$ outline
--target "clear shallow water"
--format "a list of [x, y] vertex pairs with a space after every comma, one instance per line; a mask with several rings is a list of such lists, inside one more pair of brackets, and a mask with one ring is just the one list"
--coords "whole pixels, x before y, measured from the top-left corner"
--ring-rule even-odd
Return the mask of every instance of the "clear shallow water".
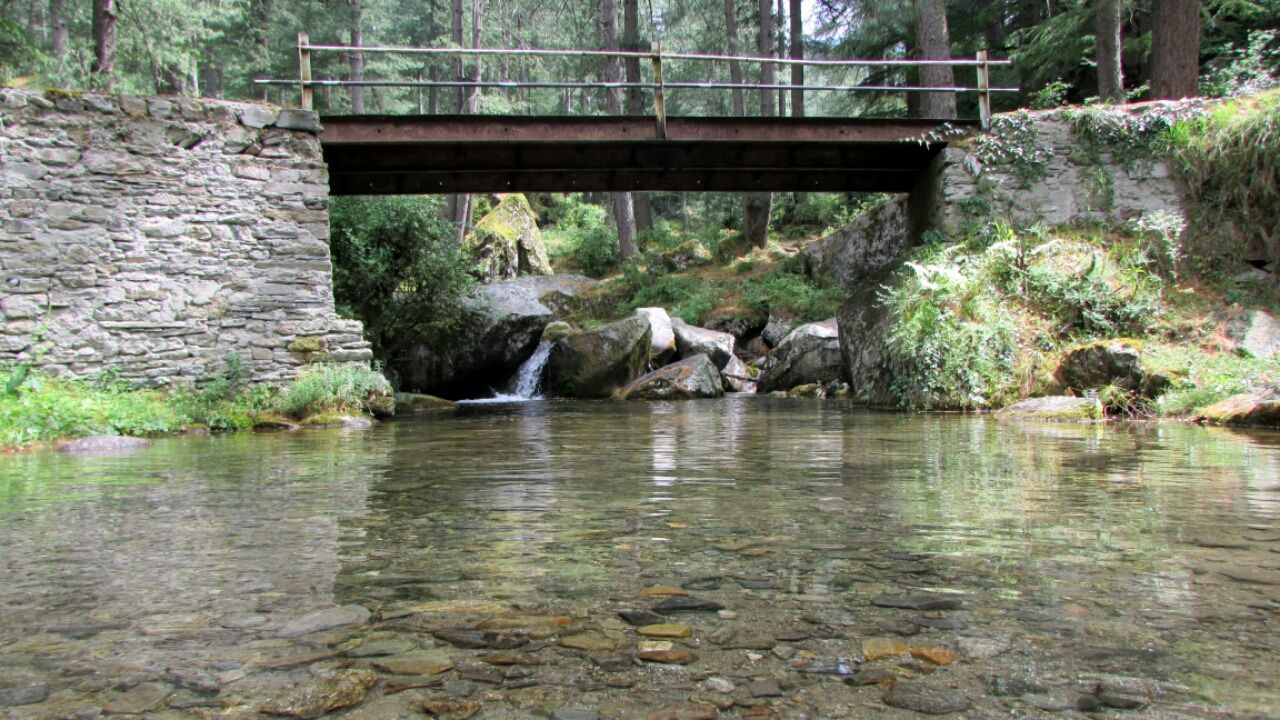
[[[16, 718], [137, 711], [174, 716], [255, 716], [262, 705], [318, 678], [372, 667], [382, 650], [446, 656], [455, 669], [407, 679], [383, 668], [365, 700], [344, 714], [393, 718], [436, 697], [476, 705], [479, 717], [528, 717], [568, 706], [591, 708], [604, 717], [638, 715], [692, 700], [737, 716], [761, 706], [782, 717], [922, 717], [912, 710], [884, 705], [888, 683], [852, 686], [818, 670], [881, 671], [907, 687], [968, 703], [964, 717], [1080, 717], [1102, 700], [1141, 705], [1121, 712], [1134, 717], [1259, 717], [1280, 714], [1275, 660], [1280, 650], [1280, 435], [1179, 426], [1092, 427], [859, 412], [839, 403], [745, 397], [675, 404], [542, 402], [477, 406], [361, 430], [164, 439], [142, 453], [80, 458], [41, 453], [0, 458], [0, 689], [43, 688], [45, 700], [0, 709]], [[643, 593], [657, 585], [681, 587], [728, 610], [674, 615], [694, 632], [672, 646], [698, 657], [684, 666], [636, 661], [638, 636], [616, 611], [649, 608], [664, 598]], [[432, 632], [487, 622], [526, 644], [504, 651], [532, 664], [494, 665], [491, 649], [458, 647]], [[287, 623], [318, 609], [354, 603], [374, 611], [371, 623], [281, 638]], [[879, 608], [871, 598], [926, 592], [961, 600], [959, 610]], [[892, 656], [865, 662], [895, 640]]]

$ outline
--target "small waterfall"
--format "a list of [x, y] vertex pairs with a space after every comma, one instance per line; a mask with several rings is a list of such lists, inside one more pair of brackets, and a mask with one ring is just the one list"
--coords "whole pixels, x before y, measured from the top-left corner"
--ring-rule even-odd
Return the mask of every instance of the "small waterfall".
[[515, 383], [514, 393], [495, 392], [491, 397], [478, 399], [462, 400], [461, 403], [476, 404], [509, 403], [541, 399], [537, 392], [541, 377], [551, 350], [552, 343], [543, 341], [537, 347], [532, 355], [522, 363], [514, 377]]
[[522, 399], [535, 399], [540, 397], [537, 392], [541, 377], [552, 347], [552, 343], [545, 341], [541, 341], [531, 356], [518, 368], [515, 396]]

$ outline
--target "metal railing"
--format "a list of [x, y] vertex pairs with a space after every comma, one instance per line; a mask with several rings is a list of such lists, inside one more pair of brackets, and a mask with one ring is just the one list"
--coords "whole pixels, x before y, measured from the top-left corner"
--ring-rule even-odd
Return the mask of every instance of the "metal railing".
[[[978, 50], [974, 59], [802, 59], [741, 55], [722, 55], [699, 53], [663, 52], [660, 45], [651, 51], [576, 49], [414, 47], [311, 44], [307, 33], [298, 33], [297, 45], [299, 74], [297, 79], [255, 78], [254, 83], [262, 85], [298, 85], [302, 109], [314, 109], [314, 87], [489, 88], [515, 89], [524, 88], [567, 89], [647, 90], [653, 93], [655, 118], [659, 138], [666, 138], [665, 91], [675, 89], [723, 90], [803, 90], [825, 92], [936, 92], [977, 94], [980, 126], [985, 130], [990, 126], [992, 93], [1019, 92], [1017, 87], [991, 87], [990, 67], [1010, 65], [1010, 60], [990, 59], [987, 49]], [[316, 79], [311, 75], [312, 52], [327, 52], [430, 56], [502, 56], [649, 59], [652, 69], [652, 80], [647, 82], [603, 81], [383, 80]], [[664, 62], [672, 60], [719, 62], [744, 62], [782, 66], [795, 65], [842, 68], [917, 68], [929, 66], [974, 67], [976, 72], [975, 86], [915, 86], [907, 85], [754, 83], [663, 81]]]

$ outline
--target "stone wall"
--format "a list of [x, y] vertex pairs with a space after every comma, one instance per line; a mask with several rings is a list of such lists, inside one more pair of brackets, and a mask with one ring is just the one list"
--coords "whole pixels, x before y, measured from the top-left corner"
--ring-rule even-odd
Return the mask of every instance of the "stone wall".
[[1203, 100], [1011, 113], [995, 116], [991, 133], [951, 144], [943, 151], [913, 197], [925, 211], [922, 226], [939, 230], [955, 241], [991, 219], [1002, 219], [1020, 228], [1039, 223], [1050, 226], [1078, 223], [1101, 223], [1117, 225], [1160, 212], [1185, 218], [1183, 198], [1167, 161], [1152, 149], [1151, 141], [1172, 119], [1203, 111]]
[[335, 315], [328, 244], [328, 178], [318, 139], [319, 123], [314, 113], [250, 104], [180, 98], [155, 98], [0, 90], [0, 362], [27, 360], [55, 372], [89, 377], [110, 370], [134, 384], [153, 385], [200, 380], [218, 373], [228, 355], [238, 354], [253, 381], [285, 380], [310, 361], [367, 361], [372, 357], [359, 323]]

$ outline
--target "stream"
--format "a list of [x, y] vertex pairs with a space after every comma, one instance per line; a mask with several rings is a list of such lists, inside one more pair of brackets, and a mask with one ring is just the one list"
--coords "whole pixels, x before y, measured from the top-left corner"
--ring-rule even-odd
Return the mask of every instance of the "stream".
[[163, 439], [132, 455], [72, 456], [40, 451], [0, 459], [0, 718], [95, 718], [103, 715], [216, 718], [304, 717], [590, 718], [921, 718], [930, 713], [969, 718], [1254, 718], [1280, 715], [1277, 665], [1280, 643], [1280, 436], [1177, 424], [1096, 426], [1012, 422], [986, 417], [870, 413], [840, 402], [732, 395], [724, 400], [659, 403], [545, 401], [475, 404], [359, 430], [340, 429]]

